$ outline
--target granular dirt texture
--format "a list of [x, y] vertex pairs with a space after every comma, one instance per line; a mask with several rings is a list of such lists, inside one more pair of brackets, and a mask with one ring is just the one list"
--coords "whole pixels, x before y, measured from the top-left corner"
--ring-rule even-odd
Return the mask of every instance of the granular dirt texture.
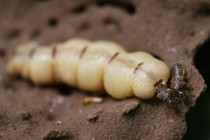
[[[42, 139], [47, 140], [61, 139], [62, 140], [70, 139], [75, 140], [101, 140], [105, 139], [116, 140], [124, 139], [129, 140], [139, 139], [148, 140], [164, 140], [181, 139], [184, 135], [187, 129], [185, 118], [190, 106], [194, 106], [197, 99], [206, 88], [205, 82], [193, 63], [193, 58], [197, 50], [201, 44], [208, 40], [210, 31], [210, 4], [209, 0], [181, 0], [177, 1], [171, 0], [161, 0], [157, 1], [153, 0], [82, 0], [73, 1], [61, 0], [1, 0], [0, 3], [0, 104], [0, 139], [6, 140], [13, 139], [29, 140], [28, 139], [38, 140]], [[145, 100], [134, 98], [123, 100], [116, 100], [107, 95], [102, 96], [103, 102], [96, 104], [92, 103], [87, 105], [82, 104], [86, 96], [94, 96], [94, 93], [90, 93], [64, 85], [51, 85], [43, 87], [38, 86], [20, 78], [14, 78], [7, 75], [5, 71], [6, 62], [18, 44], [28, 41], [35, 41], [41, 44], [50, 44], [54, 42], [61, 42], [74, 37], [82, 37], [94, 40], [104, 39], [118, 42], [128, 51], [146, 51], [152, 54], [166, 63], [171, 67], [175, 62], [181, 63], [187, 71], [187, 82], [193, 89], [190, 93], [191, 104], [182, 104], [178, 111], [175, 109], [169, 108], [161, 101], [157, 99]]]

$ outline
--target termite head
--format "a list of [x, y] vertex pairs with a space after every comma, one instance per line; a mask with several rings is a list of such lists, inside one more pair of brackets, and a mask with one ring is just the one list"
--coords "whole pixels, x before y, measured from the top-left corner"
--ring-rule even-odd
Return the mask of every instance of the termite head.
[[169, 89], [165, 83], [164, 83], [162, 79], [158, 81], [154, 86], [156, 88], [157, 98], [164, 100], [164, 101], [167, 100], [167, 97], [168, 99], [171, 93], [171, 89]]

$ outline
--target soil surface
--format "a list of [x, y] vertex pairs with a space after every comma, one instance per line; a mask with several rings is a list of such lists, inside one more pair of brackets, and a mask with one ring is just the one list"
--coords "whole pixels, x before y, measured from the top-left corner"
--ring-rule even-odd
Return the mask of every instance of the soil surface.
[[[161, 0], [157, 1], [153, 0], [103, 0], [79, 0], [75, 1], [59, 0], [0, 0], [0, 139], [6, 140], [13, 139], [31, 139], [38, 140], [43, 139], [48, 140], [57, 139], [88, 140], [100, 140], [107, 139], [114, 140], [123, 139], [132, 140], [136, 139], [151, 140], [182, 139], [187, 130], [186, 115], [190, 108], [190, 106], [194, 106], [197, 99], [206, 88], [205, 82], [194, 65], [194, 57], [200, 47], [208, 41], [210, 33], [210, 4], [209, 0], [180, 0], [176, 1], [172, 0]], [[176, 62], [181, 63], [187, 71], [187, 82], [193, 89], [190, 93], [191, 104], [181, 104], [179, 110], [166, 107], [164, 103], [158, 99], [142, 100], [136, 98], [132, 98], [124, 100], [116, 100], [107, 95], [102, 96], [104, 102], [97, 104], [93, 104], [83, 105], [85, 97], [96, 95], [94, 93], [90, 93], [64, 85], [52, 85], [41, 87], [20, 78], [14, 78], [6, 74], [5, 69], [6, 63], [17, 45], [29, 41], [35, 41], [39, 43], [48, 45], [54, 42], [61, 42], [74, 37], [84, 37], [93, 40], [105, 39], [118, 42], [128, 51], [147, 51], [165, 62], [171, 67]], [[187, 132], [186, 139], [191, 137]], [[201, 61], [196, 61], [197, 65]]]

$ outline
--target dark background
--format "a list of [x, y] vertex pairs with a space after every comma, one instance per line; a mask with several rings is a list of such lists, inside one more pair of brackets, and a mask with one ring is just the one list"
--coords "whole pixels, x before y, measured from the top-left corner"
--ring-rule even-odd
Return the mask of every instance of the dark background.
[[210, 53], [210, 40], [208, 40], [198, 48], [194, 57], [194, 63], [197, 68], [202, 75], [205, 80], [207, 87], [206, 91], [203, 93], [197, 101], [196, 106], [192, 108], [188, 114], [186, 119], [188, 127], [187, 131], [183, 139], [184, 140], [192, 140], [190, 139], [199, 140], [209, 140], [210, 138], [210, 92], [210, 87], [209, 89], [210, 83], [210, 61], [209, 57]]

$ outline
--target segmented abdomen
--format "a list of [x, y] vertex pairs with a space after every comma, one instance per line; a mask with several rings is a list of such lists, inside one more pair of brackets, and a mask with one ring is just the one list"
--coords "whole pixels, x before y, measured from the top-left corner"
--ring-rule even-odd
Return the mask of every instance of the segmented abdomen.
[[155, 89], [154, 84], [161, 79], [167, 81], [169, 77], [170, 73], [168, 66], [163, 62], [155, 58], [151, 55], [145, 52], [140, 52], [128, 53], [118, 44], [108, 41], [100, 41], [92, 42], [88, 40], [79, 38], [74, 38], [63, 43], [53, 44], [49, 47], [41, 47], [32, 43], [24, 44], [18, 47], [14, 56], [8, 63], [7, 68], [8, 73], [14, 75], [20, 75], [26, 79], [30, 79], [35, 83], [40, 85], [54, 83], [65, 83], [78, 88], [89, 91], [101, 91], [105, 89], [107, 93], [115, 98], [122, 99], [129, 97], [136, 96], [142, 99], [152, 98], [155, 93]]

